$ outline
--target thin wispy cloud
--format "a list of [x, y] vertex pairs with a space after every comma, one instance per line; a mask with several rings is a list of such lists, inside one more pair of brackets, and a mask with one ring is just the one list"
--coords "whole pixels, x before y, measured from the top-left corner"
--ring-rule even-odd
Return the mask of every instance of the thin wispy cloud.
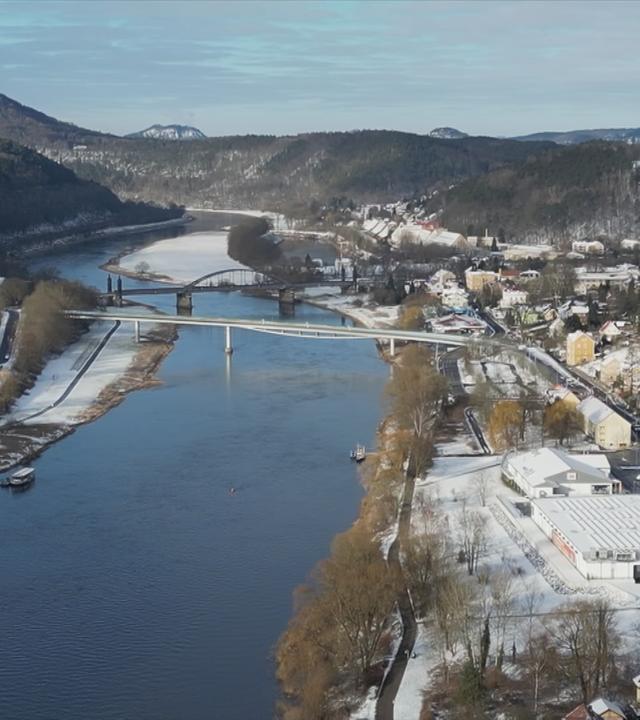
[[638, 72], [632, 58], [640, 26], [640, 4], [628, 2], [465, 2], [364, 2], [155, 2], [151, 0], [128, 2], [26, 2], [0, 2], [0, 65], [3, 69], [1, 91], [25, 103], [81, 125], [125, 133], [156, 122], [193, 122], [209, 134], [274, 133], [381, 126], [425, 133], [437, 125], [452, 125], [473, 133], [506, 135], [545, 129], [640, 125], [640, 100], [637, 95]]

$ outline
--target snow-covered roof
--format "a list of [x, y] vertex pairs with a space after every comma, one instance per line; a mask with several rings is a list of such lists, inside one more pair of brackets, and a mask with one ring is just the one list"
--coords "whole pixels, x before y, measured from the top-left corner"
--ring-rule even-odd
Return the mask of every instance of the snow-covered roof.
[[391, 236], [390, 241], [395, 247], [399, 247], [403, 241], [419, 244], [439, 244], [451, 247], [458, 246], [466, 246], [466, 241], [463, 235], [440, 228], [430, 230], [426, 229], [419, 225], [412, 225], [408, 224], [395, 229]]
[[577, 396], [568, 388], [562, 385], [554, 385], [546, 391], [546, 394], [552, 403], [558, 400], [563, 400], [572, 397], [577, 400]]
[[578, 551], [584, 554], [600, 550], [608, 550], [621, 552], [640, 551], [640, 495], [603, 495], [543, 498], [531, 500], [547, 518], [573, 545]]
[[610, 407], [594, 396], [589, 396], [580, 402], [578, 406], [578, 411], [591, 422], [596, 424], [601, 422], [614, 412]]
[[621, 331], [615, 322], [611, 320], [607, 320], [601, 327], [599, 331], [601, 334], [608, 335], [620, 335]]
[[617, 714], [622, 718], [626, 717], [625, 710], [616, 702], [603, 698], [599, 698], [590, 703], [589, 708], [598, 715], [603, 715], [606, 711], [611, 711]]
[[[606, 482], [608, 479], [607, 475], [593, 464], [582, 462], [582, 456], [571, 455], [557, 448], [548, 448], [544, 447], [526, 452], [509, 455], [508, 460], [510, 466], [517, 470], [532, 486], [546, 484], [549, 477], [561, 474], [565, 474], [569, 471], [578, 471], [589, 477], [584, 482]], [[571, 482], [581, 482], [577, 479]]]
[[567, 334], [567, 341], [574, 342], [583, 336], [586, 337], [593, 342], [595, 342], [592, 337], [588, 334], [580, 330]]
[[483, 329], [487, 326], [482, 320], [462, 314], [451, 313], [431, 320], [433, 326], [453, 328], [454, 327], [468, 329]]
[[603, 453], [592, 453], [586, 454], [587, 453], [580, 455], [580, 462], [595, 468], [601, 471], [608, 477], [610, 477], [611, 466], [608, 457]]

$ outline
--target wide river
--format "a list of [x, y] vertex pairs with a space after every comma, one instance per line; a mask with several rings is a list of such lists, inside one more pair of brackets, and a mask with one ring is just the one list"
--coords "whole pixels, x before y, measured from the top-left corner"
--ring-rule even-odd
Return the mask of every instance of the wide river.
[[[388, 373], [370, 341], [314, 341], [236, 332], [233, 359], [224, 357], [222, 332], [209, 328], [186, 328], [159, 371], [160, 386], [128, 395], [121, 405], [50, 448], [35, 462], [38, 480], [28, 493], [0, 493], [0, 524], [3, 548], [0, 563], [0, 718], [14, 720], [270, 720], [278, 690], [274, 678], [273, 647], [292, 613], [292, 592], [317, 561], [328, 554], [332, 537], [352, 524], [363, 492], [347, 453], [357, 441], [372, 443], [381, 414], [381, 392]], [[105, 288], [106, 276], [97, 266], [137, 239], [128, 238], [42, 257], [34, 265], [57, 267], [63, 275]], [[278, 305], [236, 293], [194, 295], [196, 314], [275, 318]], [[296, 310], [296, 321], [341, 322], [334, 314], [301, 304]], [[198, 219], [187, 232], [229, 224], [230, 217], [210, 216]], [[173, 297], [157, 296], [166, 309], [173, 311]]]

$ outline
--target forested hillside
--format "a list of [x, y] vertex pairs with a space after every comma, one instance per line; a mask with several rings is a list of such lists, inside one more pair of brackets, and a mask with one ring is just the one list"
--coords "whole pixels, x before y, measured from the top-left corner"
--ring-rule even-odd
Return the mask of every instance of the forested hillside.
[[495, 233], [502, 227], [509, 241], [559, 241], [601, 235], [615, 238], [640, 232], [639, 214], [640, 210], [638, 187], [639, 172], [635, 165], [640, 155], [640, 148], [632, 145], [601, 142], [595, 142], [557, 149], [519, 165], [494, 171], [484, 176], [468, 180], [429, 202], [429, 210], [443, 209], [443, 224], [455, 230], [465, 233], [470, 225], [479, 230], [486, 228]]
[[0, 135], [23, 143], [70, 167], [81, 177], [104, 184], [121, 197], [159, 202], [214, 207], [267, 207], [288, 200], [324, 199], [344, 195], [360, 200], [391, 200], [423, 193], [543, 152], [553, 146], [543, 143], [527, 143], [489, 138], [442, 139], [392, 131], [366, 131], [306, 134], [295, 136], [247, 136], [194, 139], [187, 144], [152, 138], [123, 138], [91, 132], [56, 120], [0, 95]]
[[109, 190], [95, 183], [81, 180], [71, 171], [29, 149], [5, 140], [0, 140], [0, 241], [5, 242], [39, 234], [53, 235], [62, 231], [86, 231], [99, 229], [108, 225], [122, 225], [156, 221], [178, 216], [182, 211], [175, 209], [169, 210], [136, 203], [123, 203]]

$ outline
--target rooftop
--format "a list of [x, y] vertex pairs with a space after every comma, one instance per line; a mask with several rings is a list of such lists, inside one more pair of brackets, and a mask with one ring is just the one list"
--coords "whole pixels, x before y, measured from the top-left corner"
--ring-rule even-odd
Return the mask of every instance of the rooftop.
[[[522, 453], [513, 454], [505, 456], [505, 460], [532, 485], [553, 484], [548, 478], [556, 475], [565, 474], [570, 471], [578, 471], [587, 478], [583, 481], [594, 483], [609, 481], [608, 474], [601, 469], [604, 464], [600, 455], [594, 456], [571, 455], [557, 448], [545, 447]], [[577, 477], [572, 483], [581, 482]]]
[[603, 495], [601, 496], [559, 497], [536, 499], [532, 501], [557, 529], [584, 555], [600, 550], [608, 550], [621, 552], [640, 551], [640, 495]]
[[610, 407], [594, 396], [590, 396], [581, 401], [578, 407], [578, 411], [592, 423], [597, 423], [601, 422], [614, 412]]

